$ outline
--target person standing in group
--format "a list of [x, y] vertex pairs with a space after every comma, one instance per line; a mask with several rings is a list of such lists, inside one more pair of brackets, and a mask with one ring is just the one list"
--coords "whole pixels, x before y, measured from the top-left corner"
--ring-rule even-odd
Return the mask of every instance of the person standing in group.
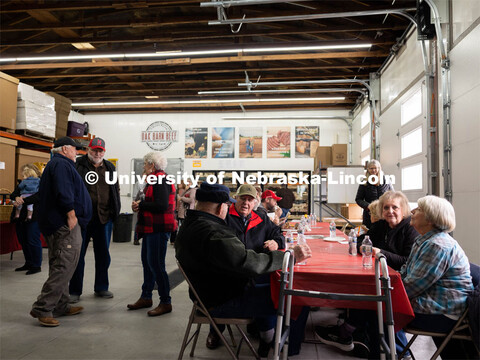
[[[118, 183], [110, 185], [106, 183], [106, 173], [112, 173], [116, 171], [115, 166], [104, 158], [105, 152], [105, 141], [98, 137], [91, 140], [86, 155], [79, 158], [76, 162], [76, 168], [87, 188], [91, 200], [93, 212], [92, 217], [86, 228], [82, 233], [83, 242], [79, 261], [76, 269], [69, 284], [70, 302], [75, 303], [79, 301], [83, 288], [83, 284], [86, 252], [91, 239], [93, 240], [93, 244], [95, 263], [95, 271], [94, 294], [99, 297], [106, 298], [113, 298], [113, 293], [109, 291], [108, 269], [110, 265], [111, 259], [109, 249], [113, 226], [113, 222], [120, 213], [120, 196]], [[96, 174], [97, 181], [94, 183], [87, 182], [87, 173], [92, 173]]]
[[[34, 164], [26, 164], [21, 169], [24, 179], [18, 187], [14, 190], [10, 196], [13, 200], [14, 208], [11, 217], [11, 222], [15, 222], [17, 238], [22, 248], [25, 259], [25, 264], [14, 271], [27, 271], [26, 274], [29, 275], [37, 273], [41, 271], [42, 257], [42, 245], [40, 237], [40, 229], [37, 221], [38, 213], [38, 208], [36, 208], [39, 198], [38, 193], [38, 189], [40, 181], [40, 171]], [[25, 181], [35, 179], [33, 186], [28, 186], [30, 195], [25, 197], [20, 188]], [[28, 209], [32, 206], [31, 210]]]
[[184, 214], [182, 221], [185, 217], [188, 209], [190, 209], [191, 210], [195, 208], [196, 194], [197, 188], [195, 187], [191, 187], [189, 183], [187, 183], [185, 189], [184, 193], [180, 196], [180, 200], [183, 206], [183, 216]]
[[159, 316], [172, 311], [169, 280], [165, 265], [165, 260], [168, 240], [171, 233], [177, 230], [177, 224], [174, 213], [175, 205], [175, 186], [167, 184], [164, 179], [167, 175], [164, 171], [167, 165], [167, 159], [160, 152], [150, 152], [144, 156], [144, 170], [148, 177], [153, 175], [156, 179], [154, 184], [148, 182], [145, 191], [145, 200], [132, 202], [132, 210], [139, 213], [136, 230], [142, 238], [141, 257], [142, 261], [144, 278], [141, 296], [135, 303], [126, 305], [131, 310], [152, 307], [152, 294], [156, 282], [161, 303], [154, 309], [147, 312], [148, 316]]
[[360, 184], [358, 188], [355, 200], [358, 205], [363, 208], [363, 223], [367, 228], [371, 227], [370, 215], [368, 205], [373, 201], [379, 199], [381, 195], [388, 191], [394, 191], [392, 184], [388, 183], [382, 171], [380, 162], [376, 160], [372, 160], [367, 163], [367, 169], [365, 175], [367, 177], [365, 184]]
[[72, 139], [68, 137], [62, 137], [54, 142], [52, 151], [53, 157], [47, 164], [41, 178], [39, 190], [38, 219], [40, 229], [45, 237], [49, 251], [49, 275], [30, 313], [32, 317], [37, 318], [42, 325], [52, 327], [61, 324], [53, 317], [68, 315], [74, 315], [80, 313], [84, 307], [69, 306], [68, 282], [74, 273], [79, 259], [82, 243], [82, 228], [88, 224], [92, 214], [92, 206], [90, 197], [82, 179], [76, 169], [75, 164], [78, 144]]

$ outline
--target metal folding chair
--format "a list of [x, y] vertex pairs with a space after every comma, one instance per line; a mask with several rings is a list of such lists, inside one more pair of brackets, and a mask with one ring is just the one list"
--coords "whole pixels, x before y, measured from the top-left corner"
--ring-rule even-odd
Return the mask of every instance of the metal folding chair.
[[[177, 264], [195, 298], [182, 344], [178, 359], [182, 360], [184, 352], [189, 343], [193, 340], [190, 356], [194, 357], [194, 352], [202, 324], [208, 324], [212, 326], [226, 348], [233, 360], [238, 360], [242, 342], [245, 341], [256, 359], [261, 359], [251, 342], [241, 327], [241, 325], [245, 326], [253, 322], [253, 319], [235, 318], [220, 318], [212, 317], [200, 298], [185, 272], [177, 259]], [[226, 325], [229, 333], [232, 344], [230, 345], [219, 329], [217, 325]], [[231, 325], [235, 326], [241, 335], [241, 338], [238, 346], [235, 341]], [[193, 324], [197, 324], [197, 327], [194, 333], [190, 336], [191, 328]]]
[[[375, 273], [376, 295], [362, 295], [318, 292], [318, 291], [297, 290], [293, 289], [294, 267], [294, 257], [293, 250], [287, 250], [284, 256], [282, 269], [280, 279], [279, 301], [277, 315], [277, 322], [275, 336], [274, 360], [278, 360], [283, 348], [283, 359], [286, 360], [288, 353], [288, 342], [290, 330], [291, 300], [293, 296], [310, 297], [337, 300], [377, 301], [377, 309], [381, 351], [381, 360], [387, 357], [392, 360], [396, 360], [396, 353], [392, 304], [390, 280], [385, 256], [380, 253], [375, 256]], [[382, 303], [385, 303], [386, 319], [385, 321], [389, 330], [388, 333], [388, 344], [384, 338], [384, 327]]]

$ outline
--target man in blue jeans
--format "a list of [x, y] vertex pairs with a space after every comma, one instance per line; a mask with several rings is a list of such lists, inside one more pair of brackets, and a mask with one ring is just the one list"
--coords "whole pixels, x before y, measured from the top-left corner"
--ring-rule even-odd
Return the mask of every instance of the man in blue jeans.
[[113, 222], [120, 213], [120, 199], [118, 183], [110, 185], [105, 182], [106, 172], [112, 174], [116, 169], [112, 163], [104, 159], [105, 151], [105, 141], [98, 137], [91, 140], [86, 155], [76, 160], [76, 167], [86, 186], [91, 199], [93, 212], [92, 218], [82, 233], [83, 242], [79, 261], [69, 285], [70, 303], [78, 302], [82, 293], [85, 263], [85, 257], [89, 242], [92, 238], [95, 261], [95, 273], [94, 292], [96, 296], [104, 298], [113, 298], [113, 293], [109, 291], [108, 269], [111, 261], [109, 248], [113, 225]]

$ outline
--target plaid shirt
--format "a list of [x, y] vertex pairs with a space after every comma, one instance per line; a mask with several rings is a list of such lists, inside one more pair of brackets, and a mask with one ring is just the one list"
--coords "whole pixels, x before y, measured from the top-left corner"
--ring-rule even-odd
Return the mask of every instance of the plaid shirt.
[[[177, 230], [177, 222], [174, 215], [175, 203], [175, 186], [164, 183], [158, 183], [154, 185], [147, 185], [145, 189], [145, 199], [141, 204], [136, 227], [136, 233], [145, 234], [161, 232], [173, 232]], [[158, 201], [168, 201], [165, 211], [148, 211], [142, 203], [152, 203]], [[165, 187], [169, 188], [168, 194], [168, 198], [164, 199], [155, 199], [154, 194], [154, 187]], [[156, 171], [153, 175], [157, 176], [167, 175], [162, 171]]]
[[430, 314], [460, 315], [466, 308], [467, 295], [473, 290], [470, 273], [470, 265], [467, 257], [457, 242], [447, 233], [437, 230], [433, 230], [416, 238], [406, 265], [402, 267], [401, 271], [403, 282], [414, 311], [419, 313]]

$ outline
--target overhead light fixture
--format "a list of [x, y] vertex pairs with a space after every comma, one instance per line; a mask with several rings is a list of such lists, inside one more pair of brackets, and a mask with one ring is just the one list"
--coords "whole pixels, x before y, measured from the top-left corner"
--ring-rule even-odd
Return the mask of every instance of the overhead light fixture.
[[71, 107], [89, 107], [112, 106], [125, 106], [148, 105], [177, 105], [200, 104], [236, 103], [244, 103], [267, 102], [290, 102], [313, 101], [340, 101], [345, 100], [345, 97], [308, 97], [306, 98], [280, 98], [258, 99], [254, 98], [244, 99], [215, 99], [193, 100], [164, 101], [152, 101], [116, 102], [79, 103], [72, 103]]
[[334, 115], [326, 115], [310, 116], [305, 116], [237, 116], [223, 117], [222, 120], [283, 120], [287, 119], [296, 120], [302, 119], [303, 120], [335, 119], [339, 119], [343, 120], [347, 119], [351, 119], [351, 117], [342, 116]]
[[369, 43], [363, 43], [353, 44], [322, 45], [313, 45], [281, 46], [247, 47], [239, 47], [227, 49], [216, 49], [192, 51], [173, 51], [159, 52], [137, 53], [115, 53], [72, 55], [46, 56], [38, 56], [18, 57], [0, 58], [0, 63], [11, 62], [46, 61], [67, 60], [91, 60], [101, 58], [117, 59], [122, 58], [176, 58], [196, 56], [211, 55], [257, 53], [279, 52], [302, 51], [327, 50], [353, 49], [356, 48], [369, 48], [373, 45]]
[[359, 88], [325, 88], [321, 89], [283, 89], [261, 90], [241, 90], [219, 91], [200, 91], [196, 94], [201, 95], [224, 95], [247, 94], [262, 94], [285, 93], [301, 93], [308, 92], [306, 93], [323, 92], [358, 92], [365, 93], [367, 89]]
[[145, 98], [148, 99], [157, 99], [160, 97], [156, 95], [146, 95]]
[[79, 43], [71, 43], [73, 44], [71, 45], [80, 50], [93, 50], [96, 48], [93, 45], [87, 42], [81, 42]]

